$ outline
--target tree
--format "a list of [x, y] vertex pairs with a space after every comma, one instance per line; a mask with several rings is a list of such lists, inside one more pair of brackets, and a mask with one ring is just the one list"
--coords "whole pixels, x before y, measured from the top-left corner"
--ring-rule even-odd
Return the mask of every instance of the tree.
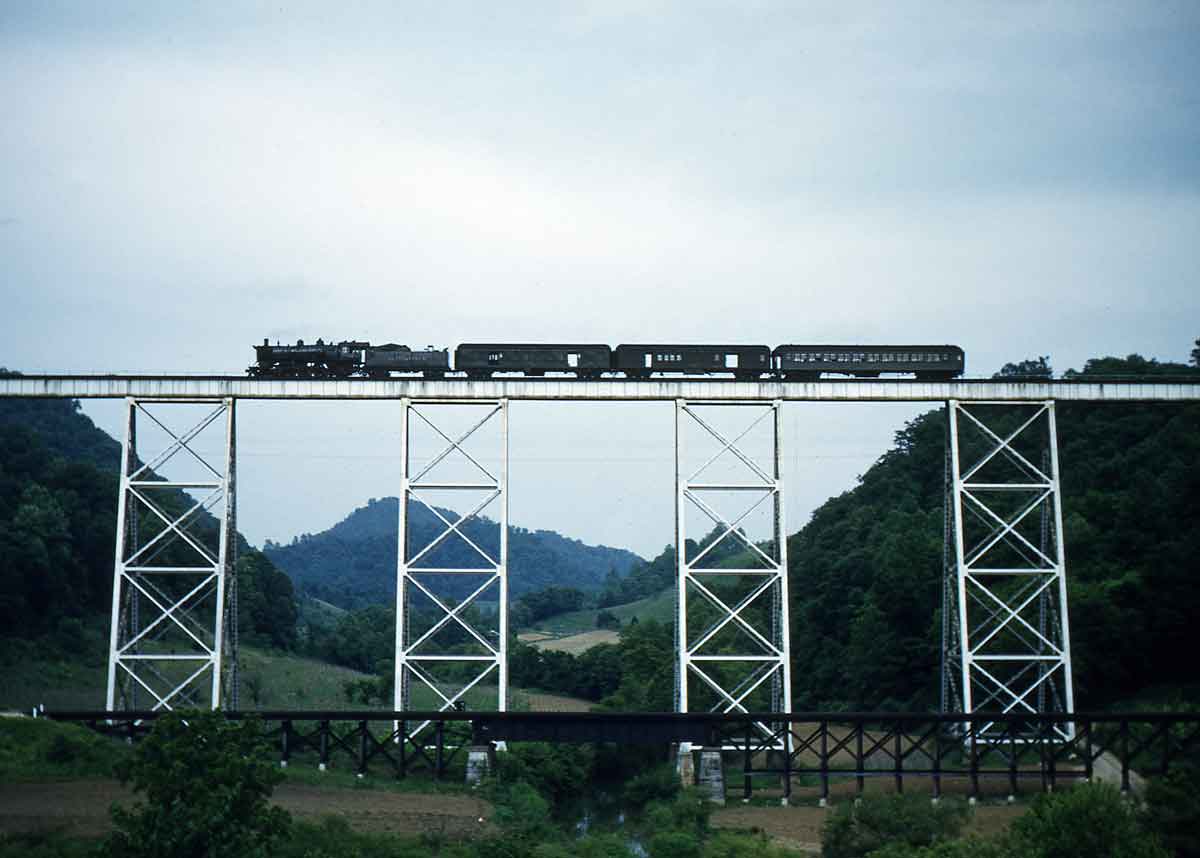
[[1200, 338], [1195, 339], [1195, 347], [1191, 352], [1191, 362], [1193, 366], [1200, 367]]
[[1035, 799], [1028, 812], [1014, 821], [1010, 830], [1010, 843], [1014, 854], [1036, 858], [1070, 858], [1103, 855], [1113, 858], [1168, 858], [1168, 853], [1156, 836], [1146, 830], [1136, 811], [1112, 785], [1101, 783], [1082, 784], [1068, 790], [1040, 795]]
[[230, 723], [217, 711], [174, 712], [158, 719], [149, 735], [138, 745], [133, 756], [116, 767], [120, 780], [145, 796], [145, 800], [128, 810], [115, 805], [111, 811], [115, 830], [105, 844], [107, 855], [134, 858], [211, 858], [228, 855], [264, 857], [287, 835], [290, 827], [290, 814], [267, 803], [273, 789], [283, 776], [270, 761], [258, 719]]
[[1049, 355], [1040, 356], [1035, 359], [1028, 359], [1015, 363], [1006, 363], [998, 373], [994, 374], [993, 378], [1043, 378], [1050, 379], [1053, 375], [1053, 370], [1049, 363]]

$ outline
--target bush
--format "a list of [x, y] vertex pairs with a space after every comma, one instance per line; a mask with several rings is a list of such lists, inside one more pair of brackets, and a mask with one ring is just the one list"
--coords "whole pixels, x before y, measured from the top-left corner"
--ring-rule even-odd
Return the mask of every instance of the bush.
[[667, 831], [654, 835], [650, 840], [648, 853], [651, 858], [701, 858], [702, 850], [700, 839], [693, 833], [681, 831]]
[[1003, 840], [999, 841], [984, 840], [974, 837], [969, 837], [964, 839], [943, 841], [927, 847], [921, 847], [897, 843], [893, 843], [870, 853], [870, 858], [1022, 858], [1024, 857], [1009, 851]]
[[648, 831], [657, 831], [676, 830], [701, 836], [707, 833], [709, 818], [714, 807], [695, 787], [678, 792], [673, 801], [667, 802], [652, 802], [647, 806], [643, 819], [644, 828]]
[[944, 799], [936, 806], [926, 797], [894, 795], [864, 797], [858, 804], [848, 802], [840, 804], [826, 820], [822, 836], [822, 857], [827, 858], [859, 858], [890, 844], [923, 847], [956, 837], [968, 817], [967, 807], [961, 802]]
[[507, 752], [496, 755], [497, 774], [500, 781], [508, 784], [527, 783], [543, 796], [554, 799], [556, 805], [566, 804], [581, 797], [591, 781], [592, 757], [589, 746], [542, 743], [511, 743]]
[[268, 855], [287, 835], [291, 820], [286, 811], [269, 805], [268, 798], [283, 776], [269, 758], [258, 719], [229, 723], [220, 712], [174, 712], [157, 720], [151, 732], [137, 746], [133, 756], [116, 767], [122, 784], [130, 784], [147, 799], [128, 810], [115, 805], [110, 812], [116, 829], [105, 844], [107, 853], [121, 858], [234, 855], [245, 858]]
[[1102, 855], [1108, 858], [1167, 858], [1168, 853], [1156, 837], [1143, 826], [1134, 810], [1115, 787], [1102, 783], [1093, 783], [1038, 796], [1027, 813], [1015, 820], [1010, 831], [1010, 844], [1015, 854], [1037, 858], [1089, 858]]
[[656, 767], [633, 777], [627, 781], [622, 794], [626, 807], [638, 810], [653, 801], [668, 801], [674, 799], [681, 789], [681, 782], [673, 764], [667, 763]]
[[1167, 848], [1180, 858], [1200, 858], [1200, 767], [1189, 766], [1170, 772], [1165, 778], [1153, 780], [1147, 789], [1145, 823], [1149, 829], [1160, 837]]

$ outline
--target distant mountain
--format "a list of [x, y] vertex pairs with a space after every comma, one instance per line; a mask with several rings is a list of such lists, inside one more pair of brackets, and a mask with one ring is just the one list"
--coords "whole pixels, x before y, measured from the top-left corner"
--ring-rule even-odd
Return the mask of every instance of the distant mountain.
[[[341, 607], [355, 608], [374, 603], [393, 604], [395, 597], [399, 505], [396, 497], [374, 499], [325, 532], [301, 536], [287, 546], [267, 542], [263, 551], [301, 590]], [[509, 586], [511, 598], [550, 586], [571, 587], [590, 592], [601, 590], [610, 571], [623, 578], [642, 558], [630, 551], [604, 546], [592, 546], [551, 531], [509, 527]], [[454, 533], [424, 556], [419, 565], [442, 568], [483, 569], [487, 561], [465, 540]], [[430, 543], [445, 527], [428, 508], [414, 502], [409, 508], [410, 557]], [[476, 517], [461, 527], [468, 539], [493, 558], [498, 551], [499, 525], [486, 517]], [[439, 508], [439, 512], [453, 523], [459, 517], [453, 512]]]

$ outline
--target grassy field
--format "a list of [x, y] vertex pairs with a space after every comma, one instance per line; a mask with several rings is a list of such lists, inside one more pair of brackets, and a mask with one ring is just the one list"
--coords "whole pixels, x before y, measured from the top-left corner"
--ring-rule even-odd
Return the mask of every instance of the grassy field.
[[[626, 625], [635, 617], [640, 621], [652, 619], [662, 622], [670, 622], [675, 614], [674, 590], [668, 589], [648, 598], [606, 609], [618, 618], [622, 625]], [[531, 630], [545, 633], [555, 637], [562, 637], [596, 630], [596, 618], [599, 612], [598, 608], [561, 614], [541, 620]]]
[[[241, 709], [246, 710], [306, 710], [391, 709], [377, 702], [367, 708], [360, 702], [348, 702], [344, 690], [345, 683], [371, 678], [368, 674], [297, 655], [243, 646], [241, 652]], [[0, 668], [0, 711], [28, 712], [40, 704], [48, 710], [104, 710], [107, 673], [103, 647], [97, 647], [73, 661], [60, 654], [39, 654], [31, 647], [10, 653]], [[495, 683], [476, 686], [465, 697], [467, 709], [480, 710], [494, 709], [497, 693]], [[510, 687], [509, 708], [514, 711], [541, 710], [541, 695]], [[415, 683], [412, 687], [412, 709], [419, 710], [441, 709], [442, 701], [431, 689]], [[587, 703], [565, 700], [553, 707], [586, 708]]]

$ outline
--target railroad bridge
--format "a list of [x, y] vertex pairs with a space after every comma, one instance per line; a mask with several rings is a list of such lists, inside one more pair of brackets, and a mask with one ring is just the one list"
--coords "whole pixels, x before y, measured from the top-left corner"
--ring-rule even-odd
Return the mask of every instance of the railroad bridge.
[[[677, 378], [580, 380], [565, 378], [279, 380], [222, 376], [41, 375], [0, 378], [0, 397], [124, 399], [126, 405], [107, 681], [107, 714], [127, 713], [114, 723], [133, 725], [184, 702], [238, 710], [235, 552], [237, 448], [236, 407], [239, 400], [388, 401], [396, 403], [401, 431], [397, 576], [394, 732], [402, 750], [434, 751], [440, 772], [447, 724], [465, 719], [475, 740], [567, 734], [543, 716], [507, 715], [509, 405], [513, 402], [670, 402], [675, 409], [675, 537], [677, 570], [675, 708], [680, 720], [640, 725], [655, 735], [743, 752], [749, 779], [753, 752], [780, 751], [790, 772], [806, 752], [827, 786], [837, 752], [850, 753], [861, 790], [869, 747], [887, 753], [898, 778], [906, 760], [932, 761], [918, 769], [941, 776], [941, 726], [952, 724], [985, 750], [1034, 739], [1059, 751], [1082, 755], [1090, 778], [1095, 738], [1104, 732], [1106, 748], [1124, 744], [1124, 782], [1133, 753], [1163, 742], [1163, 767], [1174, 749], [1197, 739], [1159, 725], [1146, 736], [1131, 731], [1129, 718], [1104, 721], [1074, 713], [1056, 416], [1058, 402], [1167, 404], [1200, 401], [1200, 383], [1175, 380], [858, 379], [803, 381]], [[947, 414], [942, 711], [918, 731], [913, 716], [858, 715], [836, 736], [830, 715], [793, 713], [791, 703], [782, 415], [789, 402], [926, 402], [943, 404]], [[410, 540], [409, 516], [418, 504], [434, 514], [443, 530], [421, 547]], [[367, 726], [377, 713], [357, 719], [358, 765], [388, 752]], [[438, 547], [449, 539], [465, 541], [476, 560], [467, 566], [437, 565]], [[470, 521], [487, 511], [499, 525], [495, 544], [481, 544], [466, 533]], [[769, 514], [771, 537], [761, 542], [747, 538], [739, 524], [760, 507]], [[493, 715], [460, 713], [471, 689], [495, 689]], [[302, 713], [277, 713], [284, 758], [303, 734], [294, 728]], [[471, 511], [453, 518], [430, 502], [432, 492], [462, 496]], [[437, 440], [441, 451], [427, 460], [413, 456], [410, 442], [419, 430]], [[714, 548], [726, 538], [737, 544], [741, 566], [713, 565]], [[330, 713], [316, 714], [315, 740], [325, 761], [330, 751]], [[139, 426], [162, 429], [168, 443], [153, 452], [139, 448]], [[487, 629], [467, 609], [487, 593], [498, 603]], [[199, 478], [172, 480], [160, 474], [181, 459], [201, 469]], [[577, 735], [634, 729], [618, 717], [609, 728], [575, 718]], [[436, 466], [455, 457], [469, 469], [470, 478], [439, 478]], [[484, 464], [466, 444], [488, 435], [496, 454]], [[197, 454], [198, 438], [216, 432], [221, 438], [217, 457]], [[769, 438], [765, 457], [742, 449], [754, 431]], [[740, 469], [738, 478], [707, 476], [721, 458]], [[468, 637], [470, 647], [440, 645], [448, 628]], [[700, 550], [686, 547], [714, 526], [721, 536]], [[170, 491], [191, 493], [182, 509], [161, 499]], [[727, 512], [717, 498], [743, 498], [743, 513]], [[450, 412], [470, 415], [453, 430], [440, 423]], [[1016, 785], [1018, 752], [1012, 752], [1004, 769]], [[195, 526], [204, 512], [216, 517], [210, 533]], [[698, 454], [697, 436], [718, 452]], [[187, 415], [181, 429], [166, 414]], [[705, 523], [702, 530], [690, 526], [697, 512]], [[978, 760], [963, 770], [978, 775]], [[413, 706], [418, 696], [434, 707]]]

